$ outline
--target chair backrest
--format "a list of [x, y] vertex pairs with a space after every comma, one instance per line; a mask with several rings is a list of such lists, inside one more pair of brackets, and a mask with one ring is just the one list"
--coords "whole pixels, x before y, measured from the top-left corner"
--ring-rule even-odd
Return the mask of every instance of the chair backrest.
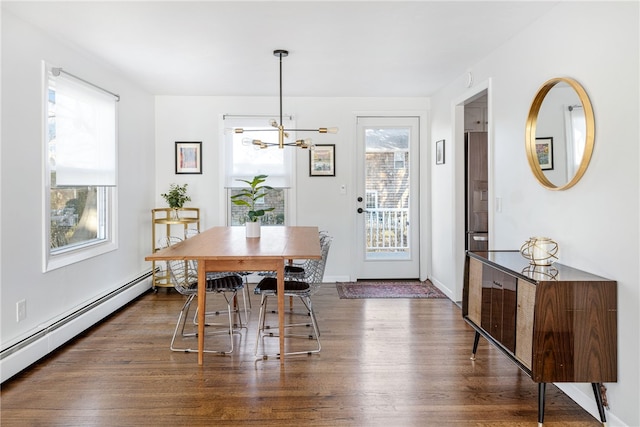
[[157, 244], [159, 249], [162, 249], [183, 241], [183, 239], [179, 237], [173, 236], [166, 236], [159, 239]]
[[304, 275], [304, 281], [308, 283], [315, 283], [317, 284], [322, 283], [328, 255], [332, 240], [332, 237], [322, 231], [320, 235], [321, 259], [311, 259], [307, 260], [303, 263]]
[[167, 263], [171, 281], [175, 289], [182, 294], [189, 294], [197, 291], [197, 279], [198, 281], [197, 271], [193, 270], [190, 262], [183, 260], [169, 260]]

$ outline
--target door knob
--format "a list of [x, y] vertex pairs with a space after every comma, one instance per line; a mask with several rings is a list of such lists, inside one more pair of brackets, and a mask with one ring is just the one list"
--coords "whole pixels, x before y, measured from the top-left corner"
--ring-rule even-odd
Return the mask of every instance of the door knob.
[[358, 208], [357, 211], [359, 214], [363, 213], [365, 210], [362, 208]]

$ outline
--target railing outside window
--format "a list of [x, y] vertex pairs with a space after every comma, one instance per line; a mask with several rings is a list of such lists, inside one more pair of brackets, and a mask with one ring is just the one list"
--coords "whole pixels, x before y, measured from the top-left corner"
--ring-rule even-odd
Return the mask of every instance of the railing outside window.
[[376, 252], [380, 251], [389, 252], [403, 252], [409, 249], [408, 233], [409, 223], [408, 209], [404, 208], [367, 208], [365, 212], [367, 252]]

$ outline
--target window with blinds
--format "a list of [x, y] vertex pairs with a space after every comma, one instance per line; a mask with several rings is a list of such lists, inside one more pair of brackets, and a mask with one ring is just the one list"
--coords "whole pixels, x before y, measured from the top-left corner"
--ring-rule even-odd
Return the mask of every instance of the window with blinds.
[[54, 73], [51, 66], [45, 65], [44, 69], [46, 74], [45, 113], [46, 128], [44, 145], [47, 158], [44, 162], [45, 172], [44, 195], [45, 213], [44, 224], [45, 244], [42, 270], [49, 271], [115, 249], [113, 195], [117, 174], [116, 162], [117, 134], [117, 98], [75, 77], [59, 72]]
[[[261, 220], [263, 225], [283, 225], [291, 223], [287, 218], [289, 191], [292, 185], [293, 175], [293, 153], [295, 148], [286, 147], [282, 149], [275, 147], [261, 149], [250, 142], [254, 139], [259, 139], [265, 141], [277, 141], [278, 133], [270, 124], [270, 117], [224, 117], [225, 136], [225, 185], [227, 192], [227, 225], [241, 225], [246, 223], [248, 207], [236, 205], [230, 202], [230, 197], [238, 193], [239, 189], [247, 186], [241, 180], [251, 181], [255, 175], [268, 175], [265, 185], [271, 186], [274, 190], [268, 190], [266, 196], [258, 201], [262, 208], [276, 208], [264, 215]], [[290, 119], [285, 119], [285, 127], [294, 127], [294, 123]], [[233, 132], [234, 128], [242, 128], [246, 131], [240, 134]]]

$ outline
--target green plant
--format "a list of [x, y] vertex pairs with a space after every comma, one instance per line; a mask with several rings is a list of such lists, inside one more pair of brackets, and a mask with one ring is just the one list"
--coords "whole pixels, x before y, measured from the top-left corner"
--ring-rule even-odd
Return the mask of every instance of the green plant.
[[237, 180], [249, 184], [249, 188], [242, 188], [239, 193], [229, 197], [234, 205], [245, 206], [249, 207], [248, 216], [248, 220], [251, 222], [256, 222], [267, 212], [272, 211], [276, 208], [270, 208], [256, 209], [256, 201], [263, 199], [266, 195], [266, 190], [271, 190], [272, 187], [265, 185], [260, 185], [266, 181], [267, 175], [257, 175], [251, 181], [240, 179]]
[[164, 198], [171, 208], [175, 209], [182, 208], [187, 201], [191, 201], [191, 197], [187, 195], [187, 188], [188, 184], [185, 184], [182, 186], [175, 184], [171, 184], [168, 192], [160, 195]]

